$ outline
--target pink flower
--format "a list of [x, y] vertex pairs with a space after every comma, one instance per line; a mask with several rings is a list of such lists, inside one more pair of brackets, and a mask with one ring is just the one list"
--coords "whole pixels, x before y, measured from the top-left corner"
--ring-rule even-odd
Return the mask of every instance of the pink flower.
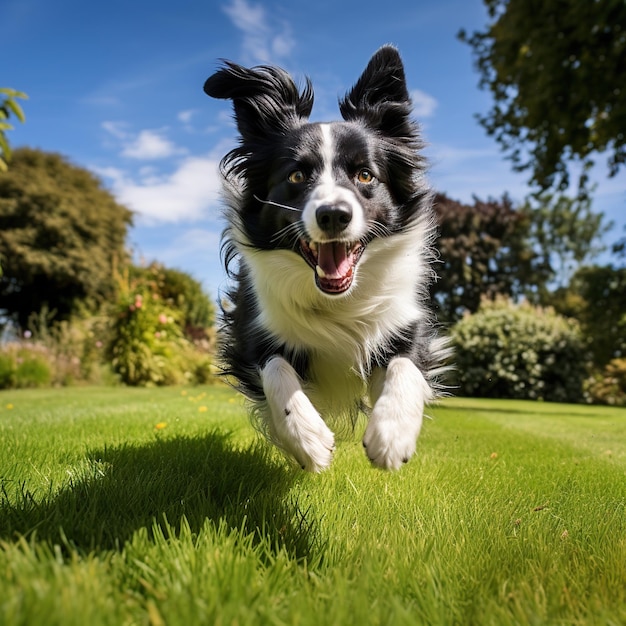
[[166, 324], [168, 320], [166, 315], [162, 313], [158, 316], [158, 319], [159, 323], [164, 324]]

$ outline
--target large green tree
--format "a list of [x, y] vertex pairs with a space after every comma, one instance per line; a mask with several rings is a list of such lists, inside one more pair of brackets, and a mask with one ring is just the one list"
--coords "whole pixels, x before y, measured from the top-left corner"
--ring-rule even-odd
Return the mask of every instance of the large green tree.
[[0, 174], [0, 261], [4, 272], [0, 279], [0, 309], [24, 328], [30, 315], [47, 308], [58, 319], [68, 318], [80, 307], [94, 308], [114, 293], [115, 285], [113, 266], [126, 260], [125, 241], [128, 227], [131, 223], [131, 212], [116, 202], [113, 196], [91, 172], [72, 164], [60, 155], [25, 148], [14, 151], [10, 170]]
[[552, 296], [552, 303], [559, 312], [578, 320], [588, 341], [588, 346], [594, 365], [601, 368], [614, 358], [626, 358], [626, 269], [607, 265], [584, 267], [578, 269], [567, 287], [557, 290]]
[[[604, 214], [593, 211], [590, 196], [572, 198], [567, 196], [545, 193], [538, 196], [529, 198], [520, 210], [526, 214], [529, 228], [528, 237], [530, 243], [544, 267], [549, 268], [549, 279], [551, 290], [566, 287], [574, 273], [579, 269], [590, 264], [606, 247], [603, 243], [603, 236], [612, 228], [613, 224], [604, 220]], [[539, 296], [546, 285], [536, 285]]]
[[590, 198], [571, 198], [561, 195], [544, 194], [530, 198], [522, 206], [514, 206], [509, 197], [484, 201], [475, 197], [473, 204], [465, 204], [449, 198], [443, 194], [437, 194], [435, 200], [440, 235], [436, 242], [440, 262], [436, 266], [439, 278], [432, 288], [431, 294], [438, 306], [440, 320], [454, 323], [465, 312], [475, 313], [484, 297], [492, 300], [496, 296], [506, 296], [515, 299], [523, 296], [538, 304], [554, 304], [553, 291], [558, 290], [561, 294], [575, 272], [595, 259], [603, 249], [602, 237], [612, 225], [604, 222], [603, 214], [592, 212]]
[[473, 204], [465, 204], [449, 198], [442, 194], [436, 194], [435, 207], [439, 223], [440, 235], [436, 243], [440, 262], [436, 268], [439, 278], [432, 288], [432, 295], [436, 303], [440, 320], [451, 324], [459, 319], [465, 311], [476, 312], [483, 297], [493, 298], [497, 295], [516, 297], [526, 293], [534, 285], [542, 284], [548, 279], [551, 269], [541, 265], [541, 260], [528, 240], [529, 218], [527, 214], [516, 209], [506, 195], [501, 200], [490, 199], [485, 201], [475, 198]]
[[626, 160], [626, 90], [624, 78], [626, 63], [626, 2], [622, 0], [484, 0], [490, 21], [483, 30], [469, 35], [463, 31], [458, 36], [472, 47], [476, 67], [480, 73], [480, 86], [491, 91], [495, 103], [486, 115], [479, 116], [480, 123], [501, 145], [517, 169], [531, 171], [531, 182], [540, 189], [555, 187], [563, 189], [569, 185], [568, 163], [579, 161], [583, 167], [579, 183], [581, 190], [587, 190], [587, 176], [595, 153], [606, 152], [611, 175], [615, 175]]

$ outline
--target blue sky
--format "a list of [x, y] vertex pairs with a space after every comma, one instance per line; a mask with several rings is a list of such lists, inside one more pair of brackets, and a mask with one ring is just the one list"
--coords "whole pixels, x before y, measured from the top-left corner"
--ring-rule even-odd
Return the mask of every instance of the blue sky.
[[[528, 194], [525, 175], [514, 174], [493, 140], [487, 136], [473, 116], [490, 108], [490, 94], [480, 91], [469, 48], [455, 38], [460, 28], [470, 31], [484, 27], [487, 15], [480, 0], [410, 0], [346, 3], [317, 0], [311, 3], [259, 2], [255, 0], [167, 1], [1, 0], [0, 15], [3, 49], [2, 86], [23, 90], [30, 96], [23, 106], [28, 120], [8, 135], [14, 147], [26, 145], [64, 154], [75, 164], [94, 170], [120, 201], [137, 213], [128, 240], [138, 259], [156, 260], [191, 273], [214, 296], [224, 281], [219, 258], [219, 237], [222, 228], [217, 170], [218, 159], [234, 145], [235, 133], [228, 103], [208, 99], [201, 88], [222, 57], [247, 65], [280, 64], [300, 80], [308, 74], [315, 87], [314, 121], [338, 118], [337, 99], [355, 82], [375, 49], [388, 42], [397, 46], [403, 56], [409, 85], [431, 162], [430, 180], [436, 189], [462, 201], [508, 193], [520, 203]], [[609, 238], [618, 239], [626, 222], [626, 196], [623, 174], [608, 180], [597, 166], [598, 187], [593, 207], [617, 223]]]

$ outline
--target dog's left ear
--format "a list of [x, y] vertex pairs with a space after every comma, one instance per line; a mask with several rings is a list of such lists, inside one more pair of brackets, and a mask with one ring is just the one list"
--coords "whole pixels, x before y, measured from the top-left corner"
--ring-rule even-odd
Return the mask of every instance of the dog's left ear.
[[204, 90], [207, 95], [215, 98], [232, 100], [234, 108], [237, 126], [244, 141], [265, 140], [272, 134], [282, 134], [284, 130], [298, 125], [310, 115], [313, 103], [313, 93], [310, 81], [306, 78], [306, 84], [301, 92], [287, 73], [278, 67], [262, 66], [249, 69], [226, 60], [222, 68], [205, 81]]
[[387, 45], [382, 47], [374, 54], [360, 78], [354, 86], [339, 103], [340, 111], [345, 120], [361, 119], [370, 127], [392, 137], [400, 138], [410, 138], [416, 130], [410, 119], [412, 107], [407, 87], [403, 64], [396, 47]]

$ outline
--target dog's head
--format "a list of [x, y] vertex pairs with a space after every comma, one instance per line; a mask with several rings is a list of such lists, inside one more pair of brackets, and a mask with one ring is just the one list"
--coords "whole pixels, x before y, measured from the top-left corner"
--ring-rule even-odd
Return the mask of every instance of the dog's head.
[[238, 244], [264, 250], [287, 249], [299, 254], [313, 269], [317, 286], [322, 292], [334, 296], [349, 292], [362, 255], [372, 239], [388, 237], [410, 225], [416, 218], [427, 191], [422, 178], [424, 163], [418, 152], [421, 146], [416, 125], [411, 118], [411, 105], [401, 59], [395, 47], [385, 46], [376, 52], [360, 78], [339, 104], [344, 122], [309, 123], [308, 119], [313, 105], [313, 93], [310, 80], [301, 91], [284, 70], [266, 66], [250, 69], [228, 62], [205, 82], [204, 91], [212, 97], [232, 100], [240, 139], [239, 145], [222, 159], [223, 171], [237, 199], [231, 205], [231, 222], [235, 222]]

